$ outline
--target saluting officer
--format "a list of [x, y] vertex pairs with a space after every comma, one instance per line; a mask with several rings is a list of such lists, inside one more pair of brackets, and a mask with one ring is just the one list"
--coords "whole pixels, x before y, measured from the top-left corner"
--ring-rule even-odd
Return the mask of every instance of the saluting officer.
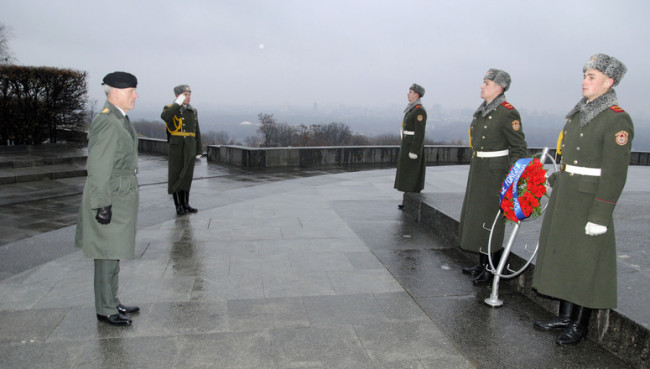
[[94, 288], [97, 319], [108, 324], [125, 326], [131, 325], [132, 320], [124, 314], [139, 312], [138, 306], [123, 306], [117, 297], [118, 287], [119, 259], [134, 258], [136, 224], [139, 201], [138, 182], [136, 177], [138, 153], [138, 140], [135, 129], [126, 115], [127, 111], [133, 109], [138, 95], [136, 91], [137, 79], [132, 74], [124, 72], [114, 72], [105, 76], [102, 83], [107, 97], [103, 111], [93, 119], [88, 134], [87, 180], [84, 187], [75, 238], [75, 247], [81, 248], [85, 257], [94, 259]]
[[[407, 96], [409, 102], [405, 110], [402, 126], [401, 135], [402, 139], [398, 156], [397, 170], [394, 184], [394, 188], [400, 191], [418, 193], [424, 188], [426, 168], [426, 160], [424, 152], [424, 143], [427, 114], [420, 99], [424, 96], [425, 90], [422, 86], [414, 83], [409, 89]], [[403, 209], [404, 203], [398, 205], [398, 209]]]
[[527, 146], [519, 112], [507, 101], [504, 93], [510, 88], [511, 78], [507, 72], [497, 69], [489, 69], [484, 77], [481, 89], [481, 96], [484, 100], [475, 113], [469, 131], [470, 146], [473, 150], [464, 200], [462, 207], [459, 232], [460, 248], [473, 252], [481, 252], [478, 265], [462, 269], [464, 273], [476, 276], [473, 280], [474, 285], [489, 284], [493, 276], [486, 268], [488, 261], [487, 248], [493, 223], [491, 250], [494, 254], [492, 258], [495, 265], [499, 262], [504, 235], [505, 221], [503, 216], [494, 224], [495, 217], [499, 211], [499, 195], [502, 184], [512, 165], [519, 159], [527, 156]]
[[559, 299], [559, 316], [549, 321], [535, 321], [534, 326], [541, 329], [564, 329], [556, 340], [557, 345], [569, 345], [578, 343], [586, 336], [591, 309], [612, 309], [617, 307], [617, 284], [615, 235], [612, 214], [626, 181], [634, 130], [630, 116], [620, 107], [613, 86], [618, 85], [627, 70], [624, 64], [615, 58], [604, 54], [595, 54], [583, 67], [582, 98], [568, 114], [566, 123], [560, 137], [558, 150], [562, 155], [561, 171], [551, 175], [548, 180], [553, 189], [540, 231], [539, 248], [533, 279], [533, 286], [539, 293]]
[[201, 135], [198, 120], [198, 111], [190, 104], [191, 90], [188, 85], [180, 85], [173, 88], [176, 99], [173, 104], [165, 106], [161, 115], [166, 124], [169, 145], [168, 162], [168, 193], [173, 195], [177, 214], [196, 213], [198, 210], [189, 205], [189, 195], [193, 177], [195, 162], [195, 158], [200, 158], [202, 152]]

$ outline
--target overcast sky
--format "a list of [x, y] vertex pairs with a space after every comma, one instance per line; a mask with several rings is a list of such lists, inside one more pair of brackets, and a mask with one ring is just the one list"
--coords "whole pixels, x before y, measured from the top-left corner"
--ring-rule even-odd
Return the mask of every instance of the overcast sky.
[[173, 100], [172, 86], [186, 82], [193, 88], [193, 104], [200, 109], [219, 109], [232, 106], [291, 106], [300, 107], [341, 105], [382, 109], [394, 105], [401, 115], [409, 85], [415, 81], [425, 87], [424, 106], [439, 104], [444, 108], [479, 107], [482, 78], [488, 67], [508, 70], [513, 80], [507, 99], [520, 110], [567, 113], [581, 97], [582, 66], [594, 52], [614, 55], [627, 65], [628, 73], [617, 88], [620, 105], [634, 116], [650, 116], [647, 91], [650, 83], [650, 0], [601, 0], [489, 1], [467, 0], [450, 1], [368, 0], [275, 0], [195, 0], [175, 1], [157, 0], [101, 1], [83, 0], [2, 0], [0, 21], [11, 29], [10, 49], [18, 64], [78, 69], [88, 72], [88, 93], [101, 104], [105, 100], [100, 84], [105, 74], [119, 69], [137, 75], [140, 98], [135, 107], [159, 109]]

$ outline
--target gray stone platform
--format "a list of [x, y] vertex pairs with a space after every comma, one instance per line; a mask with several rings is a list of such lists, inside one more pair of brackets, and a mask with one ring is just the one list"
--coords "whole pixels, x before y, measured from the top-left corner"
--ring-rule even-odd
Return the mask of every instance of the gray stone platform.
[[[73, 248], [74, 222], [83, 177], [39, 183], [2, 185], [0, 256], [0, 365], [4, 368], [534, 368], [631, 368], [640, 366], [628, 364], [590, 339], [569, 350], [554, 345], [555, 334], [532, 330], [532, 320], [550, 315], [544, 308], [506, 284], [500, 288], [505, 304], [501, 309], [488, 308], [482, 301], [490, 294], [489, 288], [476, 288], [459, 269], [471, 261], [426, 225], [395, 209], [402, 194], [392, 189], [394, 169], [348, 172], [340, 170], [316, 171], [244, 171], [198, 161], [190, 201], [200, 212], [177, 218], [166, 190], [166, 158], [142, 155], [140, 161], [141, 202], [138, 226], [136, 259], [121, 262], [120, 298], [124, 303], [140, 305], [142, 312], [133, 315], [134, 325], [127, 328], [111, 327], [96, 321], [93, 308], [92, 263]], [[466, 178], [466, 167], [428, 167], [425, 194], [440, 195], [434, 199], [454, 209]]]

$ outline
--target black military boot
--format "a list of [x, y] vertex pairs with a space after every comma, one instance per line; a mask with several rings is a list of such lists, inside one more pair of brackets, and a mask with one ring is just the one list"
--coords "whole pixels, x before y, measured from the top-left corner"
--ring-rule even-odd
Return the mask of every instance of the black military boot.
[[534, 322], [534, 327], [538, 329], [545, 330], [564, 329], [568, 327], [570, 322], [574, 304], [568, 301], [560, 300], [558, 316], [550, 320], [546, 321], [542, 321], [538, 320]]
[[487, 255], [483, 254], [480, 254], [479, 259], [479, 263], [471, 267], [462, 268], [462, 272], [465, 274], [469, 274], [473, 276], [479, 275], [485, 268], [485, 267], [489, 261]]
[[173, 195], [173, 197], [176, 209], [177, 215], [182, 215], [186, 213], [186, 210], [184, 209], [180, 194], [179, 192], [175, 192], [171, 195]]
[[[487, 265], [490, 262], [487, 255], [482, 254], [481, 256], [484, 256], [486, 261], [486, 266], [481, 273], [472, 280], [473, 284], [478, 286], [479, 285], [488, 285], [492, 282], [494, 274], [488, 270]], [[496, 268], [501, 258], [502, 251], [498, 251], [492, 254], [492, 262]]]
[[189, 205], [189, 191], [180, 191], [180, 194], [182, 198], [182, 202], [184, 210], [188, 213], [196, 213], [198, 210], [194, 208]]
[[571, 321], [565, 331], [560, 334], [556, 339], [556, 343], [561, 346], [572, 345], [578, 344], [581, 340], [587, 336], [587, 331], [591, 313], [591, 309], [578, 305], [574, 305]]

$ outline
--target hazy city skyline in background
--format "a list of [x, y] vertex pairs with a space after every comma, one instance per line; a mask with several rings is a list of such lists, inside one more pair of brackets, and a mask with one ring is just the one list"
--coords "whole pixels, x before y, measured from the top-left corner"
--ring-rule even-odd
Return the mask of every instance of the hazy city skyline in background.
[[607, 53], [625, 62], [629, 71], [616, 89], [621, 106], [632, 115], [637, 131], [635, 142], [649, 141], [650, 117], [646, 89], [650, 78], [649, 31], [646, 19], [650, 12], [650, 1], [636, 0], [618, 2], [557, 0], [533, 3], [510, 0], [486, 2], [471, 0], [459, 2], [377, 0], [373, 1], [219, 1], [199, 0], [180, 3], [149, 0], [134, 1], [118, 0], [105, 4], [78, 0], [5, 2], [0, 20], [11, 30], [9, 46], [17, 64], [69, 68], [88, 72], [88, 94], [101, 105], [105, 99], [100, 83], [106, 73], [121, 69], [137, 75], [139, 99], [134, 110], [128, 114], [134, 119], [157, 120], [162, 106], [173, 101], [172, 86], [187, 82], [193, 89], [192, 104], [199, 108], [201, 124], [212, 130], [227, 130], [245, 121], [257, 123], [257, 113], [268, 113], [289, 124], [347, 123], [353, 131], [368, 135], [398, 131], [409, 85], [415, 81], [425, 87], [424, 107], [442, 116], [430, 116], [429, 135], [450, 133], [443, 120], [468, 113], [454, 122], [464, 141], [473, 110], [480, 104], [480, 86], [485, 70], [495, 67], [509, 71], [514, 82], [505, 96], [520, 111], [527, 134], [541, 130], [539, 116], [555, 116], [558, 120], [548, 132], [560, 131], [563, 117], [581, 97], [582, 66], [593, 53]]

